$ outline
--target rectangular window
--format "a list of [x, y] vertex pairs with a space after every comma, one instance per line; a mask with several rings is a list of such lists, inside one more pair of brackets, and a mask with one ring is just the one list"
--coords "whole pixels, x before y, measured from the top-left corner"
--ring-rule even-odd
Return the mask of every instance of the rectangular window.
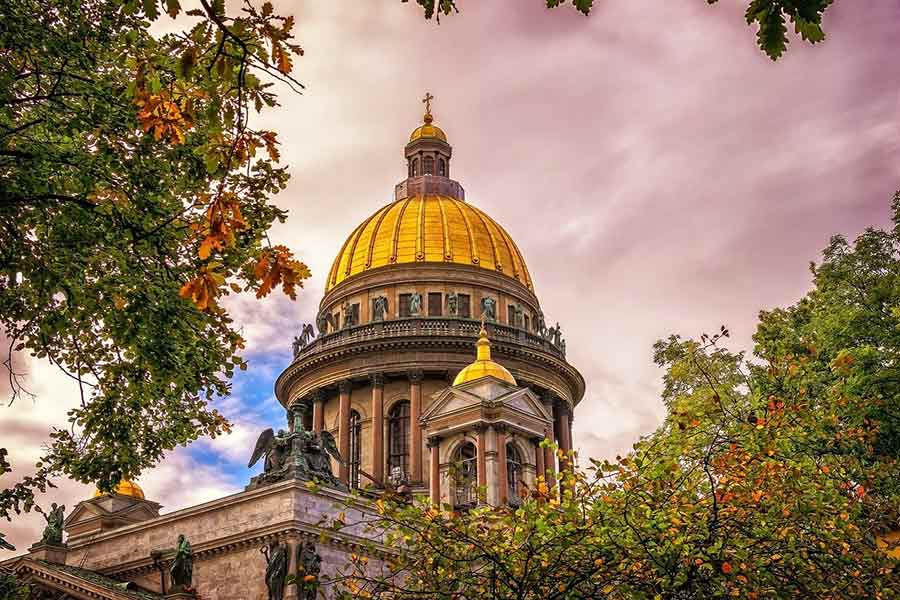
[[524, 316], [524, 328], [526, 331], [530, 331], [530, 320], [528, 315]]
[[359, 309], [359, 305], [360, 304], [356, 303], [351, 306], [351, 323], [348, 325], [354, 326], [360, 324]]
[[442, 315], [442, 304], [443, 298], [441, 292], [435, 293], [428, 293], [428, 316], [433, 317]]
[[410, 317], [410, 301], [412, 294], [400, 294], [399, 299], [399, 317]]
[[470, 300], [470, 296], [466, 294], [458, 294], [458, 316], [464, 318], [471, 318]]
[[340, 313], [334, 313], [333, 318], [334, 316], [334, 327], [335, 331], [339, 330], [340, 328]]
[[507, 324], [510, 326], [516, 326], [516, 309], [514, 305], [508, 303], [507, 308], [508, 308], [507, 313]]

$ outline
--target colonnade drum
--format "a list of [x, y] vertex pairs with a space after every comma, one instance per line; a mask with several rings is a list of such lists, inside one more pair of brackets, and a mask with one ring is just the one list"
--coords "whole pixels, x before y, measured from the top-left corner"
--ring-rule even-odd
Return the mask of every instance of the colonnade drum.
[[[475, 502], [469, 487], [457, 482], [470, 481], [488, 487], [487, 500], [493, 504], [510, 501], [533, 484], [536, 475], [558, 467], [554, 453], [539, 447], [544, 438], [555, 440], [564, 451], [571, 448], [572, 412], [584, 394], [584, 379], [568, 361], [561, 327], [544, 316], [522, 253], [511, 236], [495, 220], [467, 200], [461, 183], [449, 178], [452, 147], [429, 111], [404, 148], [407, 177], [395, 186], [393, 199], [355, 227], [342, 245], [329, 272], [313, 329], [296, 342], [294, 359], [276, 381], [276, 396], [287, 409], [302, 410], [308, 428], [333, 432], [346, 463], [335, 466], [342, 480], [352, 487], [376, 494], [392, 481], [456, 506]], [[473, 368], [476, 344], [482, 333], [493, 368]]]

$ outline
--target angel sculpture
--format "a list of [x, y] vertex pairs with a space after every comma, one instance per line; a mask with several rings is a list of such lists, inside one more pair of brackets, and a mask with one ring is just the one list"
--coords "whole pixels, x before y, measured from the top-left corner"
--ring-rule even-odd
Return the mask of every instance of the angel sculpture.
[[294, 414], [294, 431], [287, 433], [281, 429], [276, 436], [270, 428], [260, 434], [247, 468], [251, 468], [265, 455], [264, 472], [251, 481], [251, 486], [272, 483], [290, 477], [308, 480], [316, 479], [336, 487], [345, 487], [334, 475], [331, 466], [331, 458], [343, 464], [334, 436], [328, 430], [316, 433], [304, 430], [301, 414]]
[[291, 452], [290, 443], [290, 436], [282, 430], [279, 430], [277, 437], [271, 427], [261, 433], [257, 441], [251, 458], [248, 464], [248, 468], [252, 468], [259, 460], [265, 454], [264, 471], [267, 474], [281, 470], [286, 464]]

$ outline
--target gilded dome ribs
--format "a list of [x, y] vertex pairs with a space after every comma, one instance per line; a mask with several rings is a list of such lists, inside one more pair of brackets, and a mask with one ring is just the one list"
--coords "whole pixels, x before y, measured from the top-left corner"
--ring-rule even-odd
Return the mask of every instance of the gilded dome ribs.
[[378, 218], [376, 222], [371, 236], [369, 242], [369, 248], [365, 265], [366, 269], [370, 268], [372, 264], [375, 245], [383, 220], [390, 211], [393, 205], [388, 205], [378, 212]]
[[439, 195], [437, 198], [441, 218], [443, 233], [443, 255], [445, 261], [453, 261], [452, 244], [448, 223], [444, 207], [444, 200]]
[[467, 214], [467, 208], [464, 204], [457, 202], [455, 205], [460, 213], [461, 216], [465, 223], [465, 228], [469, 239], [470, 249], [470, 255], [472, 264], [480, 264], [480, 259], [476, 242], [472, 226]]
[[487, 223], [484, 214], [477, 210], [476, 214], [481, 222], [490, 239], [491, 248], [493, 253], [495, 269], [501, 272], [503, 271], [503, 266], [496, 240], [494, 235]]
[[506, 247], [509, 256], [513, 271], [513, 276], [519, 280], [519, 266], [517, 258], [517, 252], [514, 252], [511, 246], [511, 239], [496, 222], [493, 218], [485, 214], [484, 217], [496, 228]]
[[417, 217], [417, 222], [418, 234], [416, 238], [416, 253], [415, 257], [417, 261], [425, 261], [425, 211], [426, 201], [425, 197], [419, 197], [419, 207]]
[[331, 268], [326, 285], [326, 292], [349, 278], [374, 268], [395, 264], [436, 262], [473, 265], [508, 276], [533, 291], [532, 283], [526, 264], [513, 239], [493, 218], [462, 200], [441, 194], [430, 194], [405, 197], [377, 210], [353, 231], [342, 247]]
[[409, 204], [412, 200], [412, 198], [407, 198], [401, 201], [403, 203], [400, 209], [400, 211], [395, 224], [392, 245], [392, 252], [390, 256], [390, 262], [394, 264], [397, 260], [398, 252], [398, 245], [401, 227], [406, 210]]

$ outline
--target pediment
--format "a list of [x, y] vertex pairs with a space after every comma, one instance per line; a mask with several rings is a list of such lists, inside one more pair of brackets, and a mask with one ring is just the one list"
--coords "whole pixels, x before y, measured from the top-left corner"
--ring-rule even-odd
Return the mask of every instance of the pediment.
[[424, 422], [432, 421], [445, 415], [462, 412], [470, 408], [484, 406], [497, 407], [501, 406], [539, 420], [550, 422], [552, 419], [537, 396], [528, 388], [514, 386], [492, 377], [486, 377], [455, 387], [448, 387], [433, 396], [435, 400], [422, 416]]
[[495, 404], [499, 404], [509, 409], [522, 413], [537, 419], [552, 422], [552, 415], [548, 414], [543, 404], [537, 396], [529, 388], [519, 388], [497, 399]]

